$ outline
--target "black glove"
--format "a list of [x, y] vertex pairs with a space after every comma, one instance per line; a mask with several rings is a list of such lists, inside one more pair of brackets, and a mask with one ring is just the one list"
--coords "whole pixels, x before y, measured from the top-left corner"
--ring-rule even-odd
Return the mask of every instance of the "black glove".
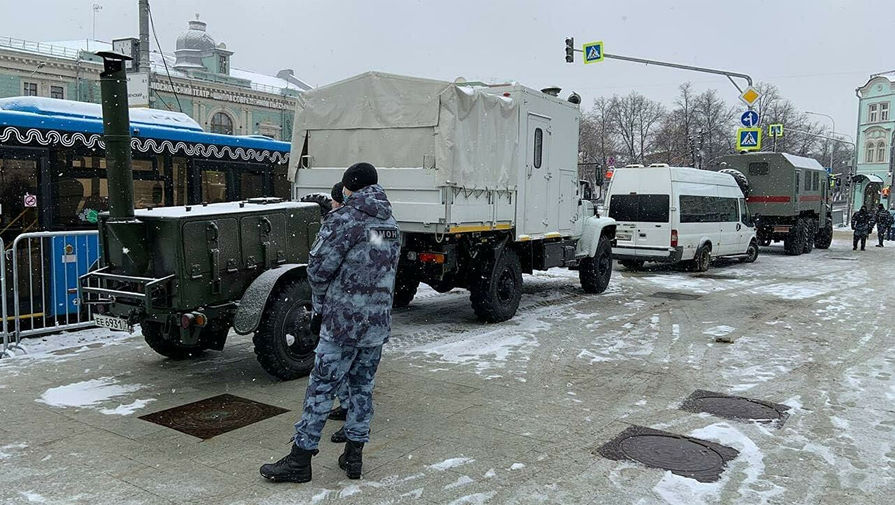
[[321, 331], [322, 321], [322, 314], [314, 312], [311, 317], [310, 326], [310, 330], [313, 336], [319, 336]]

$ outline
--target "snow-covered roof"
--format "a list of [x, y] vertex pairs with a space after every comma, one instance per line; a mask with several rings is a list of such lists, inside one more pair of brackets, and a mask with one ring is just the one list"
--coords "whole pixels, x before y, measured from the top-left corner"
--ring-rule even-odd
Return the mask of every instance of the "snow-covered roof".
[[[102, 109], [100, 104], [31, 96], [0, 98], [0, 110], [6, 110], [48, 115], [66, 116], [75, 118], [102, 119]], [[158, 109], [138, 108], [129, 108], [129, 116], [131, 124], [144, 124], [199, 131], [203, 131], [201, 126], [189, 116], [183, 113]]]
[[798, 156], [787, 153], [781, 153], [785, 159], [786, 159], [796, 167], [799, 168], [804, 168], [820, 170], [824, 170], [824, 167], [815, 159], [806, 157]]
[[[112, 50], [112, 44], [108, 42], [87, 39], [40, 42], [32, 42], [0, 37], [0, 47], [25, 52], [45, 55], [74, 60], [78, 58], [80, 51], [95, 52]], [[279, 94], [286, 90], [301, 92], [312, 87], [308, 85], [304, 87], [280, 78], [276, 77], [231, 67], [229, 76], [250, 81], [252, 89], [263, 92]], [[166, 74], [165, 62], [167, 64], [167, 70], [173, 78], [192, 79], [187, 74], [174, 69], [175, 56], [152, 51], [150, 55], [150, 67], [152, 72], [160, 74]], [[304, 84], [304, 82], [296, 78], [298, 82]]]

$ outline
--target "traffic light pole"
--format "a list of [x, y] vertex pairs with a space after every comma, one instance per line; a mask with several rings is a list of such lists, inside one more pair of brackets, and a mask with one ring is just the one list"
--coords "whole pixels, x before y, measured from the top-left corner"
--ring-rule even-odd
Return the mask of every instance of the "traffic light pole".
[[[603, 53], [603, 57], [606, 58], [658, 66], [661, 66], [685, 70], [726, 76], [742, 95], [743, 91], [733, 78], [740, 78], [745, 80], [750, 87], [753, 86], [753, 79], [747, 74], [709, 68], [693, 66], [661, 61], [620, 55]], [[566, 39], [566, 60], [569, 64], [573, 62], [572, 52], [583, 52], [583, 50], [571, 47], [574, 43], [573, 37]]]

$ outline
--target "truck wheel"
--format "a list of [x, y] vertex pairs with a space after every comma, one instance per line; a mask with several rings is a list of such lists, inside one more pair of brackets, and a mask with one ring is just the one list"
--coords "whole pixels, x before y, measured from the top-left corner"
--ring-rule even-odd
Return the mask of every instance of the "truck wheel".
[[784, 242], [784, 250], [787, 255], [798, 255], [802, 254], [804, 247], [804, 241], [806, 237], [803, 224], [800, 218], [791, 228]]
[[711, 258], [711, 248], [707, 243], [698, 248], [692, 261], [691, 265], [693, 271], [700, 272], [706, 272], [710, 267], [712, 259]]
[[759, 248], [757, 242], [753, 239], [750, 243], [747, 249], [745, 257], [740, 258], [740, 262], [745, 263], [753, 263], [757, 258], [759, 254]]
[[263, 313], [258, 329], [254, 335], [253, 340], [256, 357], [262, 368], [270, 374], [282, 380], [291, 380], [307, 375], [313, 368], [318, 337], [310, 332], [311, 310], [311, 288], [304, 279], [293, 279], [285, 282], [274, 290]]
[[149, 347], [159, 354], [173, 360], [182, 360], [200, 356], [204, 350], [202, 347], [187, 347], [177, 343], [179, 336], [179, 330], [177, 326], [171, 323], [166, 330], [165, 324], [153, 321], [142, 321], [141, 327], [144, 338]]
[[492, 323], [500, 322], [508, 320], [514, 316], [517, 310], [521, 299], [522, 285], [522, 270], [520, 261], [516, 252], [509, 248], [504, 248], [497, 258], [489, 261], [485, 261], [481, 269], [474, 273], [474, 278], [470, 283], [470, 299], [473, 309], [480, 320]]
[[393, 298], [393, 307], [399, 308], [408, 306], [413, 299], [416, 293], [420, 283], [420, 281], [406, 278], [401, 275], [396, 276]]
[[802, 253], [809, 253], [813, 250], [814, 246], [815, 238], [816, 233], [815, 232], [816, 227], [812, 221], [803, 221], [803, 225], [805, 237], [803, 249]]
[[644, 261], [634, 260], [621, 260], [619, 263], [627, 269], [633, 271], [641, 270], [644, 264]]
[[[579, 279], [583, 290], [587, 293], [592, 293], [596, 294], [601, 293], [608, 287], [611, 278], [612, 270], [611, 247], [609, 240], [601, 236], [597, 249], [593, 258], [589, 257], [584, 258], [580, 263], [579, 268]], [[635, 261], [634, 263], [639, 263], [638, 268], [642, 267], [643, 262], [639, 262]]]
[[832, 219], [828, 219], [825, 224], [825, 227], [817, 233], [815, 240], [815, 247], [819, 249], [828, 249], [831, 244], [833, 236], [833, 226]]

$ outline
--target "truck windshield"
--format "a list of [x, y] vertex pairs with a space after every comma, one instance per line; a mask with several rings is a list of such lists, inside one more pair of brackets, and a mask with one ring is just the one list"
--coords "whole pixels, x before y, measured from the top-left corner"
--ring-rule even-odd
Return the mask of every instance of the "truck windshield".
[[618, 221], [639, 222], [654, 222], [665, 223], [669, 222], [669, 195], [654, 194], [630, 195], [611, 195], [608, 216]]

